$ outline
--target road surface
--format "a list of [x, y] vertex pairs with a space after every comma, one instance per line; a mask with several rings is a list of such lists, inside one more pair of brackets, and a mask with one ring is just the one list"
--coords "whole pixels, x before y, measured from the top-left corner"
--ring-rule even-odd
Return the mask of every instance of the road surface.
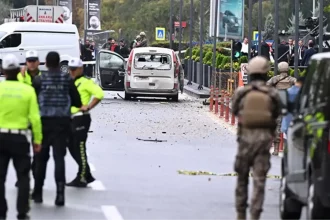
[[[112, 220], [135, 219], [236, 219], [234, 205], [234, 191], [237, 177], [203, 176], [178, 175], [177, 170], [200, 170], [218, 173], [232, 173], [234, 156], [236, 152], [235, 130], [210, 113], [202, 106], [200, 101], [183, 94], [179, 103], [168, 102], [164, 100], [145, 100], [125, 101], [120, 98], [114, 99], [116, 93], [107, 92], [105, 100], [92, 112], [93, 119], [88, 141], [88, 155], [93, 173], [97, 180], [86, 189], [66, 188], [66, 206], [62, 208], [54, 208], [55, 191], [53, 159], [49, 161], [47, 176], [44, 192], [44, 205], [35, 205], [32, 201], [31, 219], [95, 219]], [[278, 210], [278, 197], [279, 179], [267, 179], [266, 199], [262, 219], [279, 219]], [[7, 197], [9, 201], [9, 218], [14, 220], [16, 213], [15, 207], [16, 195], [16, 190], [14, 186], [16, 176], [11, 166], [7, 181]], [[67, 180], [72, 181], [78, 168], [68, 153], [67, 160]], [[279, 175], [280, 158], [274, 157], [270, 174]], [[165, 142], [144, 141], [137, 139], [156, 140], [161, 140]]]

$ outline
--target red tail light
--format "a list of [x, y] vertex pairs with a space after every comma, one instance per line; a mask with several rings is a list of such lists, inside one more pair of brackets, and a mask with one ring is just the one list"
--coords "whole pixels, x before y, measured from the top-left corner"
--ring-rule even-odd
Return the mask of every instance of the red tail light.
[[178, 83], [174, 83], [174, 89], [178, 89]]
[[128, 57], [127, 69], [127, 73], [130, 77], [131, 74], [131, 72], [133, 57], [134, 49], [133, 49], [130, 54], [129, 59]]
[[180, 72], [180, 66], [175, 53], [176, 52], [172, 51], [174, 64], [175, 64], [175, 68], [174, 77], [177, 78], [179, 76]]
[[126, 87], [129, 88], [130, 88], [130, 82], [126, 82]]

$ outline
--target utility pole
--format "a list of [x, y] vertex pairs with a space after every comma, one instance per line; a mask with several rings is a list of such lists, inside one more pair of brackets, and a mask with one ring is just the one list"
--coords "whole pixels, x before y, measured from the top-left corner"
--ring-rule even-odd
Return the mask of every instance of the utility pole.
[[179, 18], [179, 24], [180, 22], [179, 29], [180, 27], [179, 32], [179, 46], [178, 50], [179, 52], [179, 56], [180, 60], [182, 58], [181, 53], [182, 36], [182, 15], [183, 11], [182, 13], [183, 7], [183, 0], [180, 0]]
[[200, 0], [200, 41], [199, 39], [200, 45], [200, 61], [199, 65], [200, 69], [199, 76], [200, 83], [198, 89], [201, 90], [203, 89], [204, 74], [203, 73], [203, 48], [204, 30], [203, 26], [204, 20], [204, 0]]
[[170, 48], [173, 49], [173, 38], [172, 40], [173, 32], [173, 1], [175, 0], [171, 0], [170, 5]]
[[187, 85], [192, 85], [192, 75], [193, 67], [192, 52], [193, 44], [192, 46], [193, 36], [193, 26], [194, 20], [193, 22], [194, 11], [193, 0], [191, 0], [190, 3], [190, 27], [189, 34], [190, 48], [189, 55], [190, 59], [188, 61], [188, 81]]

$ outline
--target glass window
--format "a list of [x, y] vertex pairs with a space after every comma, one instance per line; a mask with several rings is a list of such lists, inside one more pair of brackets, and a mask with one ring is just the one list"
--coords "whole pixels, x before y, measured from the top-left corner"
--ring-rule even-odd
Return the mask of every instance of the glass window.
[[[297, 105], [301, 113], [304, 109], [308, 108], [313, 101], [313, 90], [315, 93], [316, 88], [315, 81], [319, 75], [319, 71], [318, 70], [320, 63], [320, 61], [313, 60], [307, 70], [307, 72], [305, 76], [305, 80], [300, 97], [301, 97], [300, 100], [296, 100], [301, 104]], [[312, 100], [311, 102], [309, 101]]]
[[17, 33], [9, 35], [2, 40], [2, 44], [4, 48], [8, 48], [19, 47], [17, 46], [21, 45], [21, 34]]
[[2, 39], [7, 33], [7, 32], [0, 31], [0, 39]]
[[323, 64], [319, 70], [322, 73], [319, 80], [318, 87], [316, 95], [316, 102], [315, 104], [319, 107], [320, 103], [321, 104], [327, 103], [328, 99], [328, 89], [330, 81], [329, 82], [330, 76], [330, 60], [326, 60], [322, 61]]
[[101, 51], [99, 58], [99, 67], [102, 68], [124, 68], [124, 62], [121, 58], [116, 55], [110, 53], [102, 52]]
[[134, 68], [137, 69], [151, 69], [166, 70], [170, 70], [172, 66], [172, 60], [170, 55], [168, 54], [157, 54], [143, 53], [139, 53], [135, 55], [134, 60]]

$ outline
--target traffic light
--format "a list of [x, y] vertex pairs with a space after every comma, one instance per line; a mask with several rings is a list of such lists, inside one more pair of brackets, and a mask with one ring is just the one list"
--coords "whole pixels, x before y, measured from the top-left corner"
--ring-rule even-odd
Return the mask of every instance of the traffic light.
[[238, 41], [237, 42], [233, 40], [232, 43], [232, 56], [233, 60], [237, 60], [239, 59], [241, 55], [242, 43]]

